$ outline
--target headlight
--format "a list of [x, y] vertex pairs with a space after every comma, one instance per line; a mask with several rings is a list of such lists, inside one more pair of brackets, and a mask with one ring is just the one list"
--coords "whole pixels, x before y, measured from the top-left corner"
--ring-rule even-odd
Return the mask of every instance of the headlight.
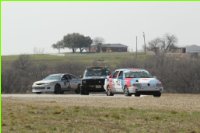
[[161, 88], [162, 87], [162, 83], [157, 83], [156, 86], [157, 87]]

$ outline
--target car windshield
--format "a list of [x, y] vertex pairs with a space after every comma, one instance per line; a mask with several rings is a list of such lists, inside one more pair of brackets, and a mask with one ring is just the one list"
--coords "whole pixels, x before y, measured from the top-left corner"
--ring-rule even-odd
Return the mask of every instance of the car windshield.
[[60, 80], [61, 79], [61, 75], [50, 75], [45, 78], [42, 80]]
[[86, 78], [88, 76], [106, 76], [110, 73], [109, 72], [107, 69], [103, 68], [90, 68], [86, 70], [85, 74]]
[[145, 71], [139, 71], [135, 72], [131, 71], [126, 73], [125, 74], [125, 78], [152, 78], [152, 75], [149, 73]]

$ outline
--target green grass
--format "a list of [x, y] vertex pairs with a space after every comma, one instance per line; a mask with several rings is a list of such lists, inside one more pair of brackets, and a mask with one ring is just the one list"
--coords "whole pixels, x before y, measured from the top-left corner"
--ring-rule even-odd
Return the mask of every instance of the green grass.
[[70, 133], [78, 133], [76, 132], [85, 133], [139, 133], [154, 133], [158, 132], [169, 133], [181, 133], [185, 132], [192, 133], [196, 133], [200, 132], [200, 112], [194, 111], [171, 110], [159, 109], [140, 109], [136, 107], [114, 107], [116, 108], [110, 107], [74, 106], [67, 106], [63, 104], [59, 104], [55, 101], [52, 101], [51, 104], [42, 104], [30, 102], [14, 102], [13, 100], [3, 101], [3, 108], [2, 131], [5, 133]]
[[[72, 54], [74, 53], [68, 53], [64, 55], [66, 56], [60, 56], [43, 54], [39, 55], [30, 55], [32, 61], [36, 63], [51, 64], [63, 63], [72, 62], [78, 62], [91, 65], [94, 61], [99, 61], [104, 62], [104, 64], [115, 67], [116, 66], [122, 61], [126, 59], [130, 59], [135, 58], [135, 54], [134, 53], [124, 52], [122, 53], [84, 53], [82, 54], [78, 53]], [[8, 56], [2, 56], [3, 66], [4, 64], [9, 66], [11, 63], [17, 59], [19, 55], [12, 55]], [[139, 55], [138, 53], [138, 58], [141, 60], [145, 59], [147, 56], [142, 53], [140, 53]]]

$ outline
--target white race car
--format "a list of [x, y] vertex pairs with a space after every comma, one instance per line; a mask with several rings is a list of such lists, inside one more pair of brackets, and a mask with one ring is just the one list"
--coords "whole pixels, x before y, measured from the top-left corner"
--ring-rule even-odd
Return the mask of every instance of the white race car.
[[105, 81], [105, 83], [104, 87], [108, 96], [112, 96], [116, 93], [123, 93], [127, 96], [131, 96], [133, 93], [135, 96], [146, 95], [152, 95], [156, 97], [160, 97], [163, 90], [163, 87], [160, 81], [156, 78], [152, 76], [151, 75], [147, 70], [143, 69], [126, 68], [124, 69], [118, 69], [113, 72]]
[[60, 73], [58, 74], [52, 74], [48, 76], [42, 80], [34, 82], [32, 86], [32, 92], [35, 93], [39, 94], [45, 92], [52, 92], [56, 94], [63, 94], [65, 90], [66, 91], [75, 91], [76, 93], [80, 93], [80, 91], [81, 79], [77, 77], [74, 75], [66, 73]]

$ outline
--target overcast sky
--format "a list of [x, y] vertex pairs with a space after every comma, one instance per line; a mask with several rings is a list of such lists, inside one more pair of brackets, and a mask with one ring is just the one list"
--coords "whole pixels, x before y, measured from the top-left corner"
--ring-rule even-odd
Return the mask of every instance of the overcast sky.
[[145, 32], [147, 42], [157, 37], [161, 37], [165, 34], [168, 33], [176, 35], [178, 39], [178, 46], [184, 46], [192, 44], [200, 45], [200, 2], [183, 2], [179, 3], [171, 2], [159, 2], [161, 3], [153, 2], [149, 3], [145, 2], [81, 2], [15, 2], [3, 2], [2, 7], [2, 33], [3, 31], [2, 40], [2, 55], [19, 54], [31, 54], [34, 52], [34, 48], [39, 50], [44, 50], [44, 53], [55, 53], [58, 51], [51, 48], [52, 44], [63, 38], [63, 36], [69, 33], [77, 32], [92, 37], [90, 38], [100, 37], [104, 38], [106, 43], [121, 43], [127, 45], [130, 51], [135, 51], [135, 37], [138, 36], [138, 41], [139, 49], [142, 49], [143, 41], [142, 32]]

